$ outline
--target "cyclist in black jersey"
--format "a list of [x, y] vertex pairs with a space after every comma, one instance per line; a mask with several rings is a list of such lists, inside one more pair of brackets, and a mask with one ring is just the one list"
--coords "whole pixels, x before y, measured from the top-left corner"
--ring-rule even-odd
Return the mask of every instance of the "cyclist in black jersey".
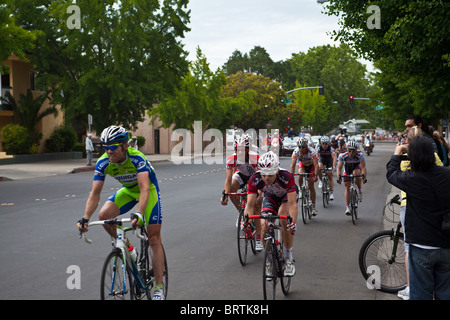
[[328, 168], [326, 169], [332, 168], [332, 171], [328, 171], [327, 173], [329, 177], [330, 191], [330, 200], [334, 200], [334, 196], [333, 192], [334, 188], [333, 173], [335, 171], [337, 160], [334, 148], [332, 147], [330, 139], [328, 136], [323, 136], [321, 139], [321, 143], [317, 145], [316, 150], [317, 155], [318, 154], [319, 158], [318, 163], [319, 165], [319, 169], [318, 173], [319, 177], [319, 188], [323, 187], [322, 186], [322, 168]]

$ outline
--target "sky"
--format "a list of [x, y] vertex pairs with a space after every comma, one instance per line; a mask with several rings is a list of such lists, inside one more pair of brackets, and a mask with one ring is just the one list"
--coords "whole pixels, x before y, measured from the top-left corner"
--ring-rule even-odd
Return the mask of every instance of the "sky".
[[[210, 69], [214, 71], [222, 67], [235, 50], [239, 50], [243, 54], [248, 52], [256, 46], [264, 47], [273, 61], [285, 60], [292, 57], [292, 53], [307, 52], [309, 48], [327, 44], [339, 46], [339, 43], [334, 41], [328, 33], [338, 29], [338, 18], [321, 13], [323, 6], [314, 0], [190, 0], [188, 6], [191, 11], [190, 31], [182, 41], [185, 45], [185, 49], [190, 53], [188, 59], [192, 61], [196, 61], [196, 49], [198, 45], [210, 64]], [[372, 69], [369, 63], [368, 70]], [[360, 60], [365, 64], [369, 62]]]

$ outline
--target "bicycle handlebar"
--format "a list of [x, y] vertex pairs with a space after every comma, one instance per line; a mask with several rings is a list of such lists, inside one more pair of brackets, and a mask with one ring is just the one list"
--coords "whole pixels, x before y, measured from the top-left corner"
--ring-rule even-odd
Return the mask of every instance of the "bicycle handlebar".
[[[105, 220], [93, 221], [88, 223], [88, 228], [89, 226], [100, 225], [121, 225], [124, 223], [130, 222], [133, 220], [130, 218], [125, 218], [119, 219], [115, 218], [113, 219]], [[80, 229], [80, 237], [82, 236], [87, 243], [91, 244], [92, 240], [88, 238], [87, 237], [87, 232], [82, 232]], [[146, 236], [138, 233], [136, 233], [136, 237], [137, 237], [142, 240], [146, 240]]]
[[339, 175], [338, 179], [347, 178], [353, 178], [360, 177], [365, 178], [365, 175], [363, 174], [356, 175], [350, 174], [351, 175], [342, 176], [344, 175]]
[[259, 219], [276, 220], [274, 219], [288, 220], [289, 223], [292, 223], [292, 218], [289, 214], [287, 215], [262, 215], [264, 214], [256, 215], [250, 215], [250, 217], [247, 213], [245, 217], [247, 223], [249, 219]]
[[315, 173], [308, 173], [304, 172], [306, 173], [293, 173], [294, 176], [299, 175], [304, 176], [315, 177]]

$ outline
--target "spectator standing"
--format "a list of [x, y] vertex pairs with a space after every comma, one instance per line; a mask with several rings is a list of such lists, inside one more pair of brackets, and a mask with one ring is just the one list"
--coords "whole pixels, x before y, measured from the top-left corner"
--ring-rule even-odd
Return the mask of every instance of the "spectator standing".
[[137, 140], [137, 136], [133, 136], [128, 142], [129, 146], [137, 150], [138, 150]]
[[93, 158], [94, 147], [91, 139], [93, 134], [89, 133], [86, 138], [85, 145], [86, 143], [86, 153], [87, 157], [86, 164], [87, 166], [91, 166], [92, 165], [91, 162]]
[[[387, 178], [389, 182], [407, 193], [408, 198], [406, 208], [405, 219], [406, 241], [409, 245], [409, 268], [410, 300], [416, 300], [450, 300], [450, 237], [442, 231], [442, 224], [444, 213], [450, 209], [450, 202], [443, 199], [450, 199], [450, 170], [445, 167], [436, 166], [436, 161], [432, 140], [424, 136], [418, 136], [411, 139], [409, 145], [398, 145], [393, 155], [387, 165]], [[401, 155], [407, 151], [411, 169], [404, 171], [400, 169]]]
[[[435, 142], [437, 145], [438, 150], [440, 151], [439, 154], [444, 166], [449, 167], [450, 165], [449, 155], [450, 151], [450, 147], [446, 141], [443, 136], [439, 131], [435, 130], [434, 132], [433, 130], [433, 138]], [[442, 152], [442, 157], [441, 155]]]

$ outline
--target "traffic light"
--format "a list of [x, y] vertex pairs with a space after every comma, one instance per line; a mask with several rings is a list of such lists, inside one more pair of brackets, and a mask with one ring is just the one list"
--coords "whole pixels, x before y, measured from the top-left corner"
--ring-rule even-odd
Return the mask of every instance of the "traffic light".
[[354, 100], [354, 96], [352, 95], [350, 95], [349, 98], [350, 103], [353, 104]]
[[323, 83], [319, 85], [319, 95], [324, 95], [324, 84]]

